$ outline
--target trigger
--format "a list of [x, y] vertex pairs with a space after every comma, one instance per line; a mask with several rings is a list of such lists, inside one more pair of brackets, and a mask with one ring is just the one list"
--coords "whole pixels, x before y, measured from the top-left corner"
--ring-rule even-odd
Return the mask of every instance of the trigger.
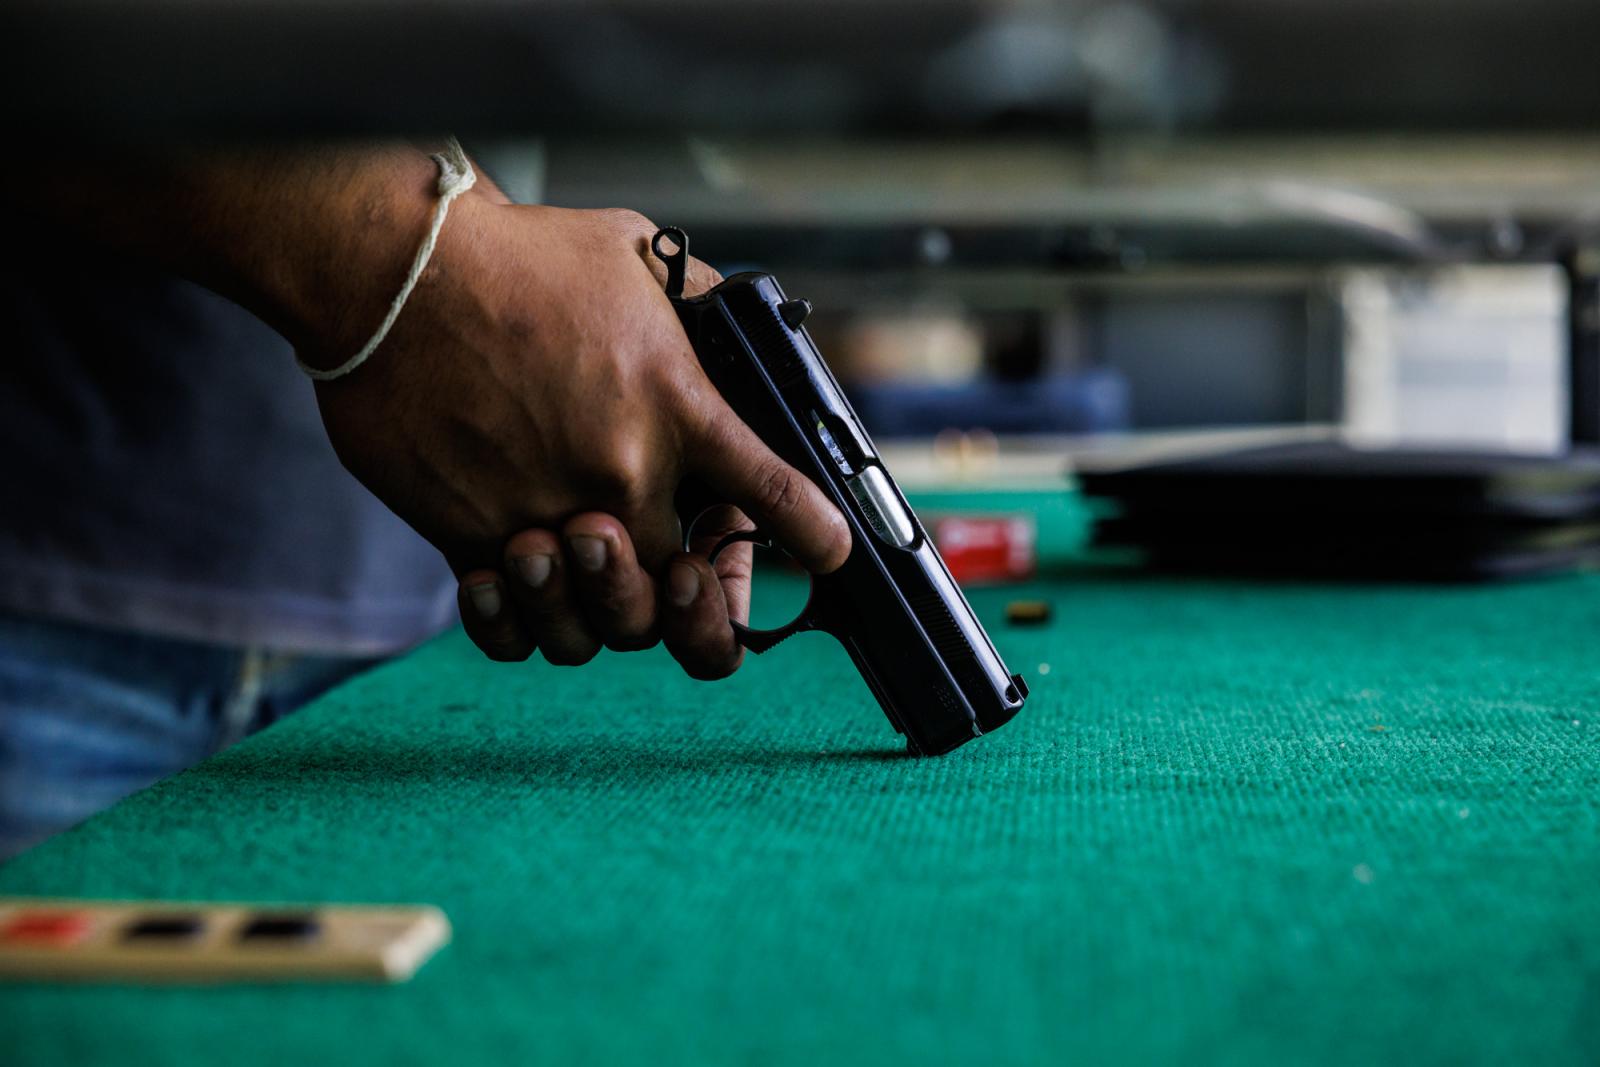
[[771, 536], [758, 528], [754, 530], [738, 531], [728, 534], [719, 541], [708, 555], [708, 562], [714, 565], [719, 555], [725, 550], [735, 544], [748, 542], [763, 548], [773, 548], [773, 542]]
[[706, 485], [697, 479], [685, 479], [679, 486], [673, 503], [680, 525], [683, 552], [691, 552], [695, 528], [709, 512], [725, 505], [724, 501]]

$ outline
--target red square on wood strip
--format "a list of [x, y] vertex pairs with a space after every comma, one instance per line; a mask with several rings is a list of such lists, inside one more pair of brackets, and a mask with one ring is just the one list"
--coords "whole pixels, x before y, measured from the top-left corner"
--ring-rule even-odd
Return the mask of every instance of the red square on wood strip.
[[88, 933], [92, 923], [92, 916], [87, 911], [29, 910], [14, 916], [0, 928], [0, 943], [25, 943], [39, 945], [71, 945]]

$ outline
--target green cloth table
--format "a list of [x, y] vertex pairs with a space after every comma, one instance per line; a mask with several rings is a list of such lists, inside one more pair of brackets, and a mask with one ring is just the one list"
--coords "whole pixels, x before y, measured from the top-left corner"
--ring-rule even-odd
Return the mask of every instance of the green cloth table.
[[[297, 716], [0, 868], [0, 894], [437, 903], [455, 922], [456, 940], [408, 985], [214, 988], [0, 987], [0, 1064], [583, 1063], [695, 1064], [1204, 1062], [1596, 1062], [1600, 1045], [1600, 577], [1479, 588], [1276, 586], [1065, 571], [1021, 589], [978, 590], [972, 601], [1033, 697], [1015, 722], [941, 760], [908, 759], [840, 649], [820, 634], [792, 639], [722, 684], [688, 682], [662, 653], [608, 655], [588, 670], [487, 664], [455, 633], [335, 691]], [[1026, 594], [1055, 601], [1053, 623], [1023, 630], [1001, 622], [1005, 600]]]

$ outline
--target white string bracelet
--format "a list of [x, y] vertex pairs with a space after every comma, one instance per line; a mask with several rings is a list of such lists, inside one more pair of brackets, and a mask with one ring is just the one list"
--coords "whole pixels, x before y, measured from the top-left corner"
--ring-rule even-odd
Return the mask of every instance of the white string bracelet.
[[443, 152], [430, 156], [439, 168], [437, 190], [439, 198], [427, 234], [418, 249], [401, 289], [392, 302], [384, 319], [372, 337], [361, 350], [343, 364], [326, 370], [311, 367], [297, 357], [296, 361], [302, 371], [314, 381], [329, 381], [346, 376], [362, 365], [381, 344], [393, 326], [431, 258], [452, 201], [475, 185], [477, 177], [464, 151], [456, 138], [450, 137]]

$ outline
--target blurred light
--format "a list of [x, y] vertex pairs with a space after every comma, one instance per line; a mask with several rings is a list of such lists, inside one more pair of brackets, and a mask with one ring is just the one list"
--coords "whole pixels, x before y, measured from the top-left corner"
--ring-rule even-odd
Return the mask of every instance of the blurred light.
[[1077, 34], [1070, 17], [1065, 11], [1019, 11], [998, 15], [932, 61], [927, 72], [927, 95], [930, 107], [959, 121], [977, 123], [1014, 114], [1049, 113], [1081, 108], [1087, 98], [1088, 80], [1076, 48]]

